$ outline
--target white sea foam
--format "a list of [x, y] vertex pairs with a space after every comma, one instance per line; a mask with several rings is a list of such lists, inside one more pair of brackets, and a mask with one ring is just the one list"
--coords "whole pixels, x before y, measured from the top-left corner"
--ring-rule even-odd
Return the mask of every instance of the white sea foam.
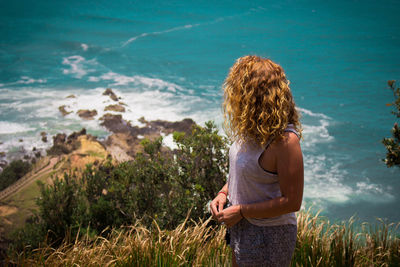
[[210, 21], [202, 23], [190, 24], [175, 27], [161, 31], [157, 31], [139, 34], [130, 38], [121, 45], [121, 47], [124, 47], [140, 38], [168, 33], [192, 28], [205, 25], [209, 25], [213, 24], [218, 23], [227, 19], [231, 19], [237, 17], [248, 15], [252, 14], [252, 13], [264, 10], [266, 10], [261, 7], [257, 7], [259, 8], [252, 8], [248, 11], [241, 14], [229, 16], [220, 17]]
[[304, 198], [306, 201], [314, 203], [323, 208], [325, 204], [332, 203], [341, 203], [354, 202], [352, 203], [363, 201], [374, 203], [385, 203], [393, 201], [395, 198], [392, 193], [392, 188], [389, 186], [385, 186], [373, 183], [367, 178], [360, 177], [358, 181], [354, 184], [349, 182], [346, 178], [349, 176], [348, 172], [344, 170], [341, 163], [335, 163], [333, 159], [329, 158], [324, 154], [314, 155], [310, 155], [304, 152], [304, 177], [305, 181], [304, 190]]
[[315, 113], [311, 111], [304, 108], [298, 107], [297, 106], [297, 110], [301, 112], [301, 113], [312, 117], [316, 117], [321, 118], [327, 120], [331, 119], [330, 117], [325, 115], [326, 114], [320, 113]]
[[323, 143], [328, 143], [334, 141], [334, 137], [329, 134], [328, 128], [332, 120], [332, 119], [324, 114], [320, 113], [315, 113], [309, 110], [302, 108], [298, 108], [304, 118], [308, 119], [308, 123], [302, 125], [303, 127], [304, 142], [302, 144], [303, 149], [307, 151], [308, 150], [314, 150], [316, 145]]
[[96, 77], [91, 75], [87, 80], [93, 82], [105, 81], [109, 81], [113, 82], [108, 85], [111, 86], [123, 86], [131, 84], [144, 87], [150, 89], [166, 89], [172, 92], [176, 92], [176, 90], [185, 90], [179, 85], [156, 78], [152, 78], [136, 75], [132, 76], [128, 76], [116, 73], [111, 71]]
[[81, 47], [83, 50], [83, 51], [87, 51], [89, 47], [87, 44], [83, 43], [82, 42]]
[[21, 80], [17, 81], [16, 84], [26, 84], [41, 83], [45, 83], [48, 81], [45, 79], [34, 79], [27, 76], [21, 76]]
[[3, 121], [0, 121], [0, 134], [10, 134], [24, 132], [33, 131], [36, 129], [34, 128], [33, 128], [28, 125], [19, 123]]
[[356, 182], [348, 181], [349, 173], [343, 168], [342, 163], [335, 158], [331, 158], [329, 151], [324, 152], [317, 146], [326, 143], [332, 143], [336, 139], [327, 131], [333, 120], [324, 114], [320, 113], [316, 113], [303, 108], [298, 108], [307, 122], [307, 124], [303, 124], [303, 131], [304, 139], [302, 142], [302, 148], [304, 156], [304, 177], [305, 181], [304, 192], [304, 199], [321, 207], [328, 203], [340, 203], [366, 201], [369, 202], [389, 202], [395, 200], [391, 192], [391, 188], [370, 182], [369, 178], [361, 178]]
[[307, 150], [311, 150], [315, 148], [315, 146], [321, 143], [328, 143], [333, 141], [334, 137], [330, 135], [328, 130], [329, 122], [330, 121], [323, 120], [319, 120], [319, 124], [317, 125], [303, 125], [303, 134], [304, 136], [303, 149]]
[[70, 66], [69, 67], [69, 69], [63, 69], [63, 73], [67, 75], [71, 75], [75, 77], [76, 78], [81, 78], [87, 74], [96, 70], [91, 67], [98, 65], [96, 59], [87, 60], [83, 57], [78, 55], [73, 55], [75, 56], [64, 57], [62, 63], [64, 65]]
[[350, 186], [344, 184], [343, 177], [347, 175], [346, 171], [342, 170], [338, 164], [333, 164], [332, 160], [327, 158], [325, 155], [309, 155], [305, 153], [304, 156], [304, 177], [305, 181], [304, 192], [304, 199], [321, 200], [337, 203], [343, 203], [349, 200], [354, 191]]
[[0, 87], [3, 87], [15, 85], [25, 85], [37, 83], [41, 84], [42, 83], [46, 83], [47, 81], [47, 79], [35, 79], [28, 76], [21, 76], [19, 81], [13, 82], [12, 82], [4, 84], [0, 84]]
[[142, 38], [147, 36], [158, 35], [181, 30], [188, 29], [199, 26], [201, 24], [187, 24], [189, 25], [180, 26], [176, 27], [161, 31], [150, 32], [148, 33], [143, 33], [139, 35], [132, 37], [123, 43], [121, 47], [124, 47], [132, 42], [136, 41], [137, 39]]
[[378, 203], [386, 203], [395, 200], [395, 196], [391, 193], [393, 188], [390, 186], [385, 186], [369, 182], [371, 181], [367, 177], [365, 181], [357, 182], [356, 187], [355, 194], [361, 199], [365, 201], [372, 202], [372, 201]]

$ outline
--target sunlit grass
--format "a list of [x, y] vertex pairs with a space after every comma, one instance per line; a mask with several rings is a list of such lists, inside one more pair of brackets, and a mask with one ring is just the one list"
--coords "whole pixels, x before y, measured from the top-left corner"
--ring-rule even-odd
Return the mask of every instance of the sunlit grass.
[[321, 218], [318, 214], [314, 215], [309, 210], [297, 213], [298, 229], [298, 233], [296, 246], [294, 256], [292, 262], [292, 266], [400, 266], [400, 241], [398, 229], [400, 223], [396, 224], [392, 223], [389, 224], [380, 219], [374, 224], [363, 223], [355, 231], [355, 220], [352, 216], [347, 222], [336, 224], [331, 224], [327, 219]]
[[[70, 266], [225, 266], [231, 266], [231, 252], [224, 240], [225, 230], [224, 226], [209, 226], [210, 219], [203, 222], [195, 223], [183, 223], [173, 230], [161, 230], [155, 222], [150, 230], [138, 223], [132, 226], [111, 230], [107, 237], [92, 237], [88, 235], [78, 238], [66, 240], [58, 249], [47, 245], [35, 250], [31, 253], [22, 253], [15, 255], [14, 262], [26, 266], [53, 266], [57, 265]], [[380, 219], [374, 224], [362, 223], [357, 233], [355, 229], [355, 220], [352, 218], [346, 222], [338, 224], [332, 224], [326, 219], [317, 214], [313, 214], [309, 211], [301, 211], [297, 214], [298, 222], [298, 234], [296, 246], [291, 266], [400, 266], [400, 242], [398, 231], [399, 224], [389, 224]]]

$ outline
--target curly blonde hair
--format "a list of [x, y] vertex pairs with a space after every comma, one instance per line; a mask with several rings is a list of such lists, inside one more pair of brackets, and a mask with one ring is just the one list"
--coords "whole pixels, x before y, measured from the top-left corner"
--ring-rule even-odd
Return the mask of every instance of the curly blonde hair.
[[266, 144], [269, 140], [278, 140], [284, 137], [284, 131], [288, 124], [293, 124], [296, 130], [301, 134], [301, 125], [299, 121], [299, 115], [296, 109], [289, 85], [289, 83], [281, 66], [268, 59], [250, 55], [239, 58], [231, 68], [223, 86], [224, 92], [224, 101], [223, 106], [225, 121], [225, 128], [229, 136], [236, 140], [246, 141], [251, 140], [262, 146]]

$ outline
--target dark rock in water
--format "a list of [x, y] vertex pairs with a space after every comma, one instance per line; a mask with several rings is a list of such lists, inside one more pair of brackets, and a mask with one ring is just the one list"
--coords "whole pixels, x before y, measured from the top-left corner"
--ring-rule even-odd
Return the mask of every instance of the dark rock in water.
[[191, 134], [192, 127], [196, 124], [195, 123], [192, 119], [188, 118], [186, 118], [181, 121], [172, 122], [160, 120], [151, 121], [150, 124], [153, 127], [160, 128], [162, 132], [166, 133], [164, 134], [169, 134], [175, 131], [184, 132], [187, 134]]
[[121, 105], [116, 104], [114, 105], [110, 105], [106, 106], [104, 110], [107, 111], [125, 112], [125, 108]]
[[6, 153], [2, 151], [1, 153], [0, 151], [0, 157], [5, 157], [6, 155]]
[[[86, 129], [83, 128], [82, 130], [78, 132], [74, 132], [68, 136], [64, 133], [59, 133], [53, 137], [53, 146], [46, 152], [50, 155], [56, 155], [67, 154], [71, 152], [79, 147], [79, 144], [78, 137], [82, 135], [86, 135]], [[94, 137], [89, 136], [92, 138]]]
[[132, 129], [133, 128], [130, 124], [130, 123], [123, 120], [121, 115], [116, 115], [108, 113], [106, 113], [99, 119], [102, 121], [101, 125], [104, 126], [110, 131], [114, 133], [129, 133]]
[[70, 152], [70, 148], [65, 143], [66, 138], [66, 134], [62, 133], [58, 133], [57, 135], [53, 136], [53, 146], [46, 152], [50, 155], [56, 155], [67, 154]]
[[121, 105], [127, 106], [127, 104], [121, 101], [118, 103]]
[[81, 131], [77, 132], [73, 132], [73, 133], [69, 135], [66, 141], [67, 144], [71, 144], [77, 141], [78, 137], [82, 135], [86, 135], [86, 129], [84, 128], [82, 128]]
[[41, 153], [42, 152], [39, 151], [35, 152], [35, 156], [36, 158], [40, 158], [41, 157]]
[[76, 96], [72, 94], [66, 97], [67, 98], [76, 98]]
[[143, 116], [139, 118], [138, 121], [144, 124], [147, 124], [148, 122]]
[[66, 105], [61, 105], [63, 106], [59, 106], [59, 110], [63, 116], [65, 116], [73, 112], [71, 111], [66, 111]]
[[32, 151], [36, 151], [36, 147], [34, 147], [33, 146]]
[[66, 134], [64, 133], [58, 133], [57, 135], [53, 137], [53, 144], [56, 145], [65, 143], [66, 138]]
[[46, 143], [48, 141], [47, 138], [47, 133], [43, 131], [39, 134], [42, 136], [41, 140]]
[[116, 95], [112, 90], [111, 88], [107, 88], [103, 93], [103, 95], [107, 95], [110, 96], [111, 99], [115, 101], [118, 101], [118, 97]]
[[106, 127], [110, 131], [114, 133], [128, 133], [136, 138], [139, 135], [151, 135], [156, 134], [160, 135], [161, 132], [165, 134], [169, 134], [175, 131], [186, 132], [184, 133], [191, 134], [192, 127], [196, 123], [191, 119], [185, 119], [181, 121], [173, 122], [159, 120], [147, 122], [143, 117], [139, 119], [140, 122], [146, 124], [146, 126], [140, 128], [137, 126], [133, 126], [128, 122], [122, 119], [122, 115], [116, 115], [107, 113], [99, 119], [102, 121], [101, 125]]
[[28, 155], [24, 155], [23, 158], [24, 159], [26, 160], [30, 159], [30, 156]]
[[[114, 150], [116, 155], [116, 156], [120, 155], [120, 150], [122, 149], [128, 157], [134, 158], [137, 152], [142, 152], [143, 148], [141, 144], [139, 136], [143, 136], [146, 138], [153, 140], [161, 136], [162, 133], [167, 135], [175, 131], [186, 132], [184, 133], [190, 134], [195, 123], [192, 119], [185, 119], [181, 121], [173, 122], [158, 120], [149, 122], [142, 117], [138, 120], [145, 125], [144, 127], [132, 126], [129, 122], [124, 120], [120, 114], [116, 115], [107, 113], [99, 119], [102, 121], [101, 125], [106, 127], [109, 131], [113, 132], [104, 143], [108, 150], [112, 155]], [[163, 147], [165, 153], [170, 153], [169, 149]]]
[[19, 142], [23, 142], [23, 139], [19, 139]]
[[88, 120], [92, 120], [94, 119], [93, 117], [97, 115], [97, 111], [95, 110], [78, 110], [77, 113], [81, 118]]

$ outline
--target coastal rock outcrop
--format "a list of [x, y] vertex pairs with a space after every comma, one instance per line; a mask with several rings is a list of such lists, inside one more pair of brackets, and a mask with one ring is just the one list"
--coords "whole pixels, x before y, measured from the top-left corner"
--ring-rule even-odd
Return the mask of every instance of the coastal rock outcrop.
[[105, 107], [104, 111], [112, 111], [121, 112], [125, 112], [125, 108], [121, 105], [119, 104], [115, 104], [113, 105], [109, 105]]
[[58, 108], [62, 115], [65, 116], [73, 112], [71, 111], [67, 111], [66, 109], [66, 105], [61, 105], [63, 106], [59, 106], [59, 108]]
[[110, 113], [106, 113], [98, 120], [103, 121], [99, 124], [106, 127], [106, 129], [114, 133], [127, 133], [131, 131], [133, 127], [130, 124], [130, 123], [123, 120], [121, 115], [115, 115]]
[[93, 120], [95, 115], [97, 115], [97, 111], [95, 110], [78, 110], [77, 113], [79, 116], [80, 117], [86, 120]]
[[[53, 145], [50, 149], [46, 150], [49, 155], [58, 155], [67, 154], [75, 150], [79, 147], [79, 143], [78, 138], [79, 136], [86, 135], [86, 129], [83, 128], [82, 130], [78, 132], [74, 132], [68, 136], [64, 133], [59, 133], [54, 136], [53, 137]], [[90, 138], [95, 139], [95, 137], [88, 135]]]
[[108, 95], [112, 100], [117, 101], [118, 101], [118, 97], [116, 95], [112, 90], [111, 88], [107, 88], [103, 93], [103, 95]]
[[147, 121], [142, 117], [140, 122], [146, 124], [144, 127], [133, 126], [128, 122], [122, 119], [121, 115], [116, 115], [107, 113], [99, 119], [102, 121], [101, 125], [106, 127], [110, 131], [114, 133], [128, 133], [132, 136], [144, 135], [159, 135], [162, 133], [167, 135], [175, 131], [185, 132], [186, 134], [190, 134], [192, 127], [195, 123], [192, 119], [188, 118], [181, 121], [174, 122], [164, 121], [163, 120]]
[[[132, 126], [129, 122], [124, 120], [120, 114], [116, 115], [107, 113], [102, 117], [100, 118], [102, 127], [103, 126], [112, 133], [103, 144], [107, 147], [107, 151], [115, 158], [119, 161], [127, 160], [131, 158], [134, 158], [137, 152], [142, 152], [142, 147], [140, 143], [142, 138], [146, 138], [153, 140], [163, 135], [168, 135], [175, 131], [185, 132], [187, 134], [191, 134], [192, 127], [196, 123], [191, 119], [185, 119], [181, 121], [173, 122], [160, 120], [150, 121], [145, 120], [143, 117], [138, 120], [145, 125], [144, 127]], [[165, 150], [169, 150], [166, 147]]]
[[41, 137], [41, 140], [46, 143], [47, 141], [47, 133], [43, 131], [43, 132], [40, 133]]
[[148, 124], [150, 125], [152, 129], [155, 128], [160, 129], [163, 133], [168, 134], [172, 133], [175, 131], [184, 132], [187, 134], [191, 134], [191, 130], [193, 126], [195, 123], [192, 119], [188, 118], [186, 118], [181, 121], [177, 121], [173, 122], [161, 120], [150, 121]]

